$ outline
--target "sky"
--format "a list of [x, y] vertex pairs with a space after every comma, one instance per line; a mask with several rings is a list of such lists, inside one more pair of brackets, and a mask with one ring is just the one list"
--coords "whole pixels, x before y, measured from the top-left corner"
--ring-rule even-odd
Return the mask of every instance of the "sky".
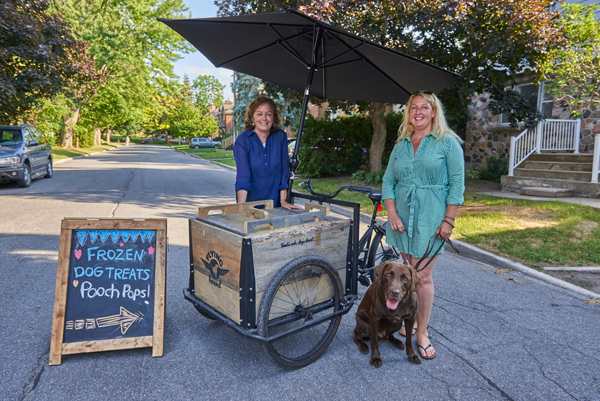
[[[200, 75], [211, 75], [218, 79], [223, 84], [226, 86], [224, 90], [224, 99], [233, 101], [233, 97], [231, 89], [233, 71], [222, 68], [215, 68], [213, 64], [198, 51], [194, 50], [193, 52], [186, 55], [175, 63], [174, 68], [174, 73], [183, 78], [184, 74], [187, 74], [191, 82]], [[185, 0], [184, 2], [191, 13], [191, 18], [201, 18], [216, 17], [218, 7], [214, 4], [214, 0]]]

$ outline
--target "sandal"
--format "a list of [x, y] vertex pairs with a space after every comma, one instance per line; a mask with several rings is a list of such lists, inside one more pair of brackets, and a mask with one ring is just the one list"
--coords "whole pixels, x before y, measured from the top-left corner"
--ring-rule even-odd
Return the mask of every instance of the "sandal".
[[427, 356], [427, 349], [432, 348], [432, 344], [431, 343], [426, 347], [424, 347], [419, 344], [418, 343], [418, 348], [423, 350], [425, 352], [425, 356], [419, 351], [420, 356], [424, 359], [431, 360], [429, 359], [434, 359], [436, 355], [435, 350], [434, 351], [434, 355], [430, 357]]
[[[400, 335], [404, 337], [406, 337], [406, 330], [405, 326], [402, 326], [399, 332]], [[417, 329], [416, 327], [413, 327], [412, 332], [412, 336], [416, 335]]]

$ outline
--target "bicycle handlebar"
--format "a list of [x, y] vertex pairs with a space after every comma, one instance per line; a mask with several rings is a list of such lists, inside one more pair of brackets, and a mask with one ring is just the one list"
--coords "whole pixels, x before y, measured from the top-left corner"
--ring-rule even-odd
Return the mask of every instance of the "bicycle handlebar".
[[345, 186], [341, 187], [333, 193], [329, 195], [315, 192], [314, 191], [311, 185], [311, 180], [310, 178], [298, 185], [303, 188], [308, 190], [310, 194], [316, 196], [320, 197], [324, 199], [332, 199], [336, 197], [341, 191], [345, 190], [362, 193], [367, 195], [371, 195], [373, 190], [369, 188], [360, 187], [352, 186]]

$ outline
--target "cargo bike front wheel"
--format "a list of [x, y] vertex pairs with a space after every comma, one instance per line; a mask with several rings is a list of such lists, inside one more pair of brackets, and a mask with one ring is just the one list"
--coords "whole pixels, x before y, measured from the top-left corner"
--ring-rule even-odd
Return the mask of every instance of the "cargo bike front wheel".
[[342, 284], [338, 273], [325, 258], [314, 255], [306, 255], [292, 260], [279, 270], [270, 282], [263, 296], [258, 313], [257, 328], [259, 336], [269, 340], [264, 345], [267, 354], [274, 363], [286, 369], [294, 369], [303, 367], [317, 360], [325, 351], [335, 336], [341, 320], [341, 314], [337, 313], [342, 309]]

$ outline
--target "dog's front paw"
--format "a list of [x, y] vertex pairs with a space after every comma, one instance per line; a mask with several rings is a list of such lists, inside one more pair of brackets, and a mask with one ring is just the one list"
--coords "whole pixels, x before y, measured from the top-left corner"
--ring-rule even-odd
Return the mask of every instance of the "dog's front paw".
[[407, 355], [408, 357], [409, 362], [413, 364], [421, 364], [422, 362], [419, 357], [416, 353], [412, 353]]
[[369, 350], [368, 346], [365, 344], [358, 344], [359, 351], [363, 354], [367, 354]]
[[382, 366], [382, 362], [381, 358], [375, 357], [370, 359], [370, 365], [376, 368], [380, 368]]

